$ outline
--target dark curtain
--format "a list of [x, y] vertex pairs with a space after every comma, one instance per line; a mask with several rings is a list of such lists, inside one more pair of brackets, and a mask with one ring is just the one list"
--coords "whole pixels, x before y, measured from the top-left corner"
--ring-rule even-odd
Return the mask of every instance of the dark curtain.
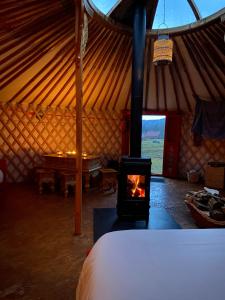
[[196, 101], [195, 114], [193, 122], [192, 131], [193, 133], [203, 137], [215, 139], [224, 139], [225, 137], [225, 102], [223, 101], [219, 101], [217, 102], [201, 100], [200, 98], [196, 98]]

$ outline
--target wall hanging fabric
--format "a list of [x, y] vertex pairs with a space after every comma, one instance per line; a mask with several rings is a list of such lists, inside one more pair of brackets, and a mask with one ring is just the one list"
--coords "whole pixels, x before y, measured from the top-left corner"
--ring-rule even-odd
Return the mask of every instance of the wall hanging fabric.
[[213, 101], [206, 101], [199, 98], [196, 98], [196, 103], [194, 120], [193, 121], [192, 132], [199, 135], [207, 138], [216, 139], [224, 139], [225, 137], [225, 102], [221, 100], [217, 102]]

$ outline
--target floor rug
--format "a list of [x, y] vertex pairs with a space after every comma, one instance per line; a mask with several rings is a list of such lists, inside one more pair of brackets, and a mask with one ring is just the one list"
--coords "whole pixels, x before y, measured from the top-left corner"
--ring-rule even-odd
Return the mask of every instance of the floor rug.
[[116, 208], [94, 208], [94, 243], [104, 234], [108, 232], [120, 230], [137, 229], [180, 229], [181, 227], [168, 213], [164, 208], [156, 208], [152, 207], [150, 210], [149, 222], [148, 224], [143, 220], [135, 221], [118, 219], [116, 211]]

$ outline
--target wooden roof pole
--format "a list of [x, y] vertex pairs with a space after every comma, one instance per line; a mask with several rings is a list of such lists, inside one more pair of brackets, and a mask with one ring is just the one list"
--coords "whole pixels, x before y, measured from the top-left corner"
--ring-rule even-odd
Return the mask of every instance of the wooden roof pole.
[[200, 20], [201, 19], [201, 15], [198, 9], [197, 5], [196, 5], [194, 0], [187, 0], [196, 18], [196, 20]]
[[75, 77], [76, 97], [76, 174], [75, 209], [75, 235], [80, 235], [82, 226], [82, 105], [83, 99], [82, 86], [83, 82], [82, 77], [82, 59], [81, 46], [83, 23], [84, 18], [83, 1], [81, 0], [75, 0], [75, 47], [76, 51], [75, 56], [75, 71], [76, 79]]

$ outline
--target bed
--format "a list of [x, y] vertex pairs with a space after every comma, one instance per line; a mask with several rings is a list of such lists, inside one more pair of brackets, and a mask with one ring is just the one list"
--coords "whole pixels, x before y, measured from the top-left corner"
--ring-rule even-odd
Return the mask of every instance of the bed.
[[225, 299], [225, 229], [205, 229], [173, 230], [130, 230], [107, 233], [98, 240], [85, 260], [80, 276], [78, 285], [76, 291], [76, 300], [182, 300], [218, 300]]

